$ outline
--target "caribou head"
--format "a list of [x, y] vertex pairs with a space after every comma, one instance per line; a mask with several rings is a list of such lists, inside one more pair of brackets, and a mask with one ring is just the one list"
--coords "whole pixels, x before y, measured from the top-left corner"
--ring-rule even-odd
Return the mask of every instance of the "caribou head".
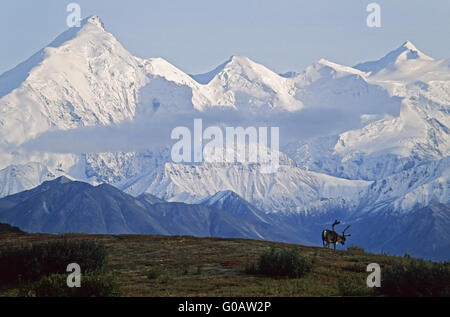
[[347, 237], [352, 235], [350, 234], [345, 234], [345, 232], [350, 226], [350, 224], [348, 225], [347, 226], [342, 233], [342, 235], [338, 235], [338, 240], [337, 242], [342, 244], [343, 245], [345, 244], [346, 238]]

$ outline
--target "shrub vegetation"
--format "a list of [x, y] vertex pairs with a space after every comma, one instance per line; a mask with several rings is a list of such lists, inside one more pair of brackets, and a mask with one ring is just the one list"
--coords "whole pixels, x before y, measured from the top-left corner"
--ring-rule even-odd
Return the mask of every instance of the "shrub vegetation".
[[437, 297], [444, 296], [450, 296], [450, 263], [438, 263], [417, 259], [413, 259], [406, 263], [397, 263], [383, 270], [381, 276], [381, 286], [380, 291], [383, 295], [388, 296], [404, 297], [429, 296]]
[[0, 250], [0, 282], [5, 283], [30, 282], [40, 280], [43, 276], [47, 276], [53, 274], [62, 274], [66, 273], [67, 264], [76, 263], [80, 265], [83, 274], [101, 271], [106, 263], [107, 257], [106, 247], [102, 244], [91, 240], [60, 240], [51, 242], [38, 244], [20, 248], [12, 248], [4, 250]]
[[48, 276], [43, 276], [39, 281], [21, 285], [19, 292], [19, 296], [30, 297], [106, 297], [119, 296], [120, 293], [116, 284], [112, 280], [102, 275], [89, 274], [87, 275], [82, 275], [81, 283], [81, 287], [67, 287], [67, 275], [63, 274], [53, 274]]
[[248, 274], [259, 274], [271, 277], [281, 277], [298, 278], [307, 274], [312, 268], [312, 264], [303, 257], [299, 255], [297, 250], [286, 250], [276, 251], [274, 248], [269, 251], [261, 254], [256, 264], [247, 265], [246, 270]]

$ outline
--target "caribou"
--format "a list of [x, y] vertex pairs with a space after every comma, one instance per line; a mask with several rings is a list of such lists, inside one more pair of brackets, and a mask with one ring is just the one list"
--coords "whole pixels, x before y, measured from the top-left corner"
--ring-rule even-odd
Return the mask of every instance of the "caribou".
[[329, 248], [330, 243], [334, 245], [334, 249], [336, 249], [336, 245], [340, 242], [343, 246], [344, 245], [346, 240], [346, 237], [351, 236], [351, 234], [345, 234], [345, 232], [350, 226], [350, 224], [346, 227], [342, 233], [342, 235], [339, 235], [334, 229], [335, 225], [340, 224], [340, 221], [336, 220], [335, 221], [332, 225], [332, 230], [324, 229], [322, 232], [322, 237], [323, 247], [325, 247]]

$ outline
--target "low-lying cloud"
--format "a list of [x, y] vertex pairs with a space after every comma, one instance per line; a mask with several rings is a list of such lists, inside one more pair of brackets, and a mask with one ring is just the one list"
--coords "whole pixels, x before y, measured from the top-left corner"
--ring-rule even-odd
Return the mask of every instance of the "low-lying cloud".
[[75, 154], [88, 153], [119, 152], [135, 152], [163, 146], [169, 146], [177, 141], [170, 138], [171, 132], [176, 126], [184, 126], [190, 128], [193, 132], [193, 120], [200, 117], [203, 122], [203, 130], [209, 126], [229, 127], [280, 127], [280, 146], [301, 139], [333, 134], [346, 130], [359, 127], [360, 121], [359, 115], [353, 115], [333, 109], [304, 109], [297, 112], [278, 112], [259, 114], [243, 114], [235, 110], [215, 110], [185, 114], [157, 114], [150, 117], [145, 117], [112, 125], [84, 127], [68, 130], [60, 130], [48, 131], [29, 141], [21, 146], [24, 150], [54, 153], [71, 153]]

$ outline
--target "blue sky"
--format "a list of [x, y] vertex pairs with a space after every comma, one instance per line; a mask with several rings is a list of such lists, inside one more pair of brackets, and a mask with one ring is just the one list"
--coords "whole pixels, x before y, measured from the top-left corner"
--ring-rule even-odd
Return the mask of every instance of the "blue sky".
[[244, 55], [278, 72], [301, 71], [313, 62], [321, 58], [348, 65], [353, 65], [359, 62], [378, 58], [401, 45], [405, 40], [409, 40], [425, 53], [436, 58], [450, 58], [450, 1], [434, 0], [376, 1], [381, 7], [381, 28], [369, 28], [366, 24], [366, 5], [374, 1], [348, 0], [337, 1], [265, 0], [129, 0], [125, 1], [105, 0], [80, 0], [76, 1], [50, 0], [33, 1], [29, 0], [5, 0], [0, 3], [0, 74], [13, 67], [53, 40], [57, 35], [66, 29], [67, 4], [73, 2], [80, 4], [83, 18], [95, 13], [100, 16], [109, 32], [113, 33], [124, 46], [137, 57], [162, 57], [189, 73], [201, 73], [211, 70], [232, 55]]

